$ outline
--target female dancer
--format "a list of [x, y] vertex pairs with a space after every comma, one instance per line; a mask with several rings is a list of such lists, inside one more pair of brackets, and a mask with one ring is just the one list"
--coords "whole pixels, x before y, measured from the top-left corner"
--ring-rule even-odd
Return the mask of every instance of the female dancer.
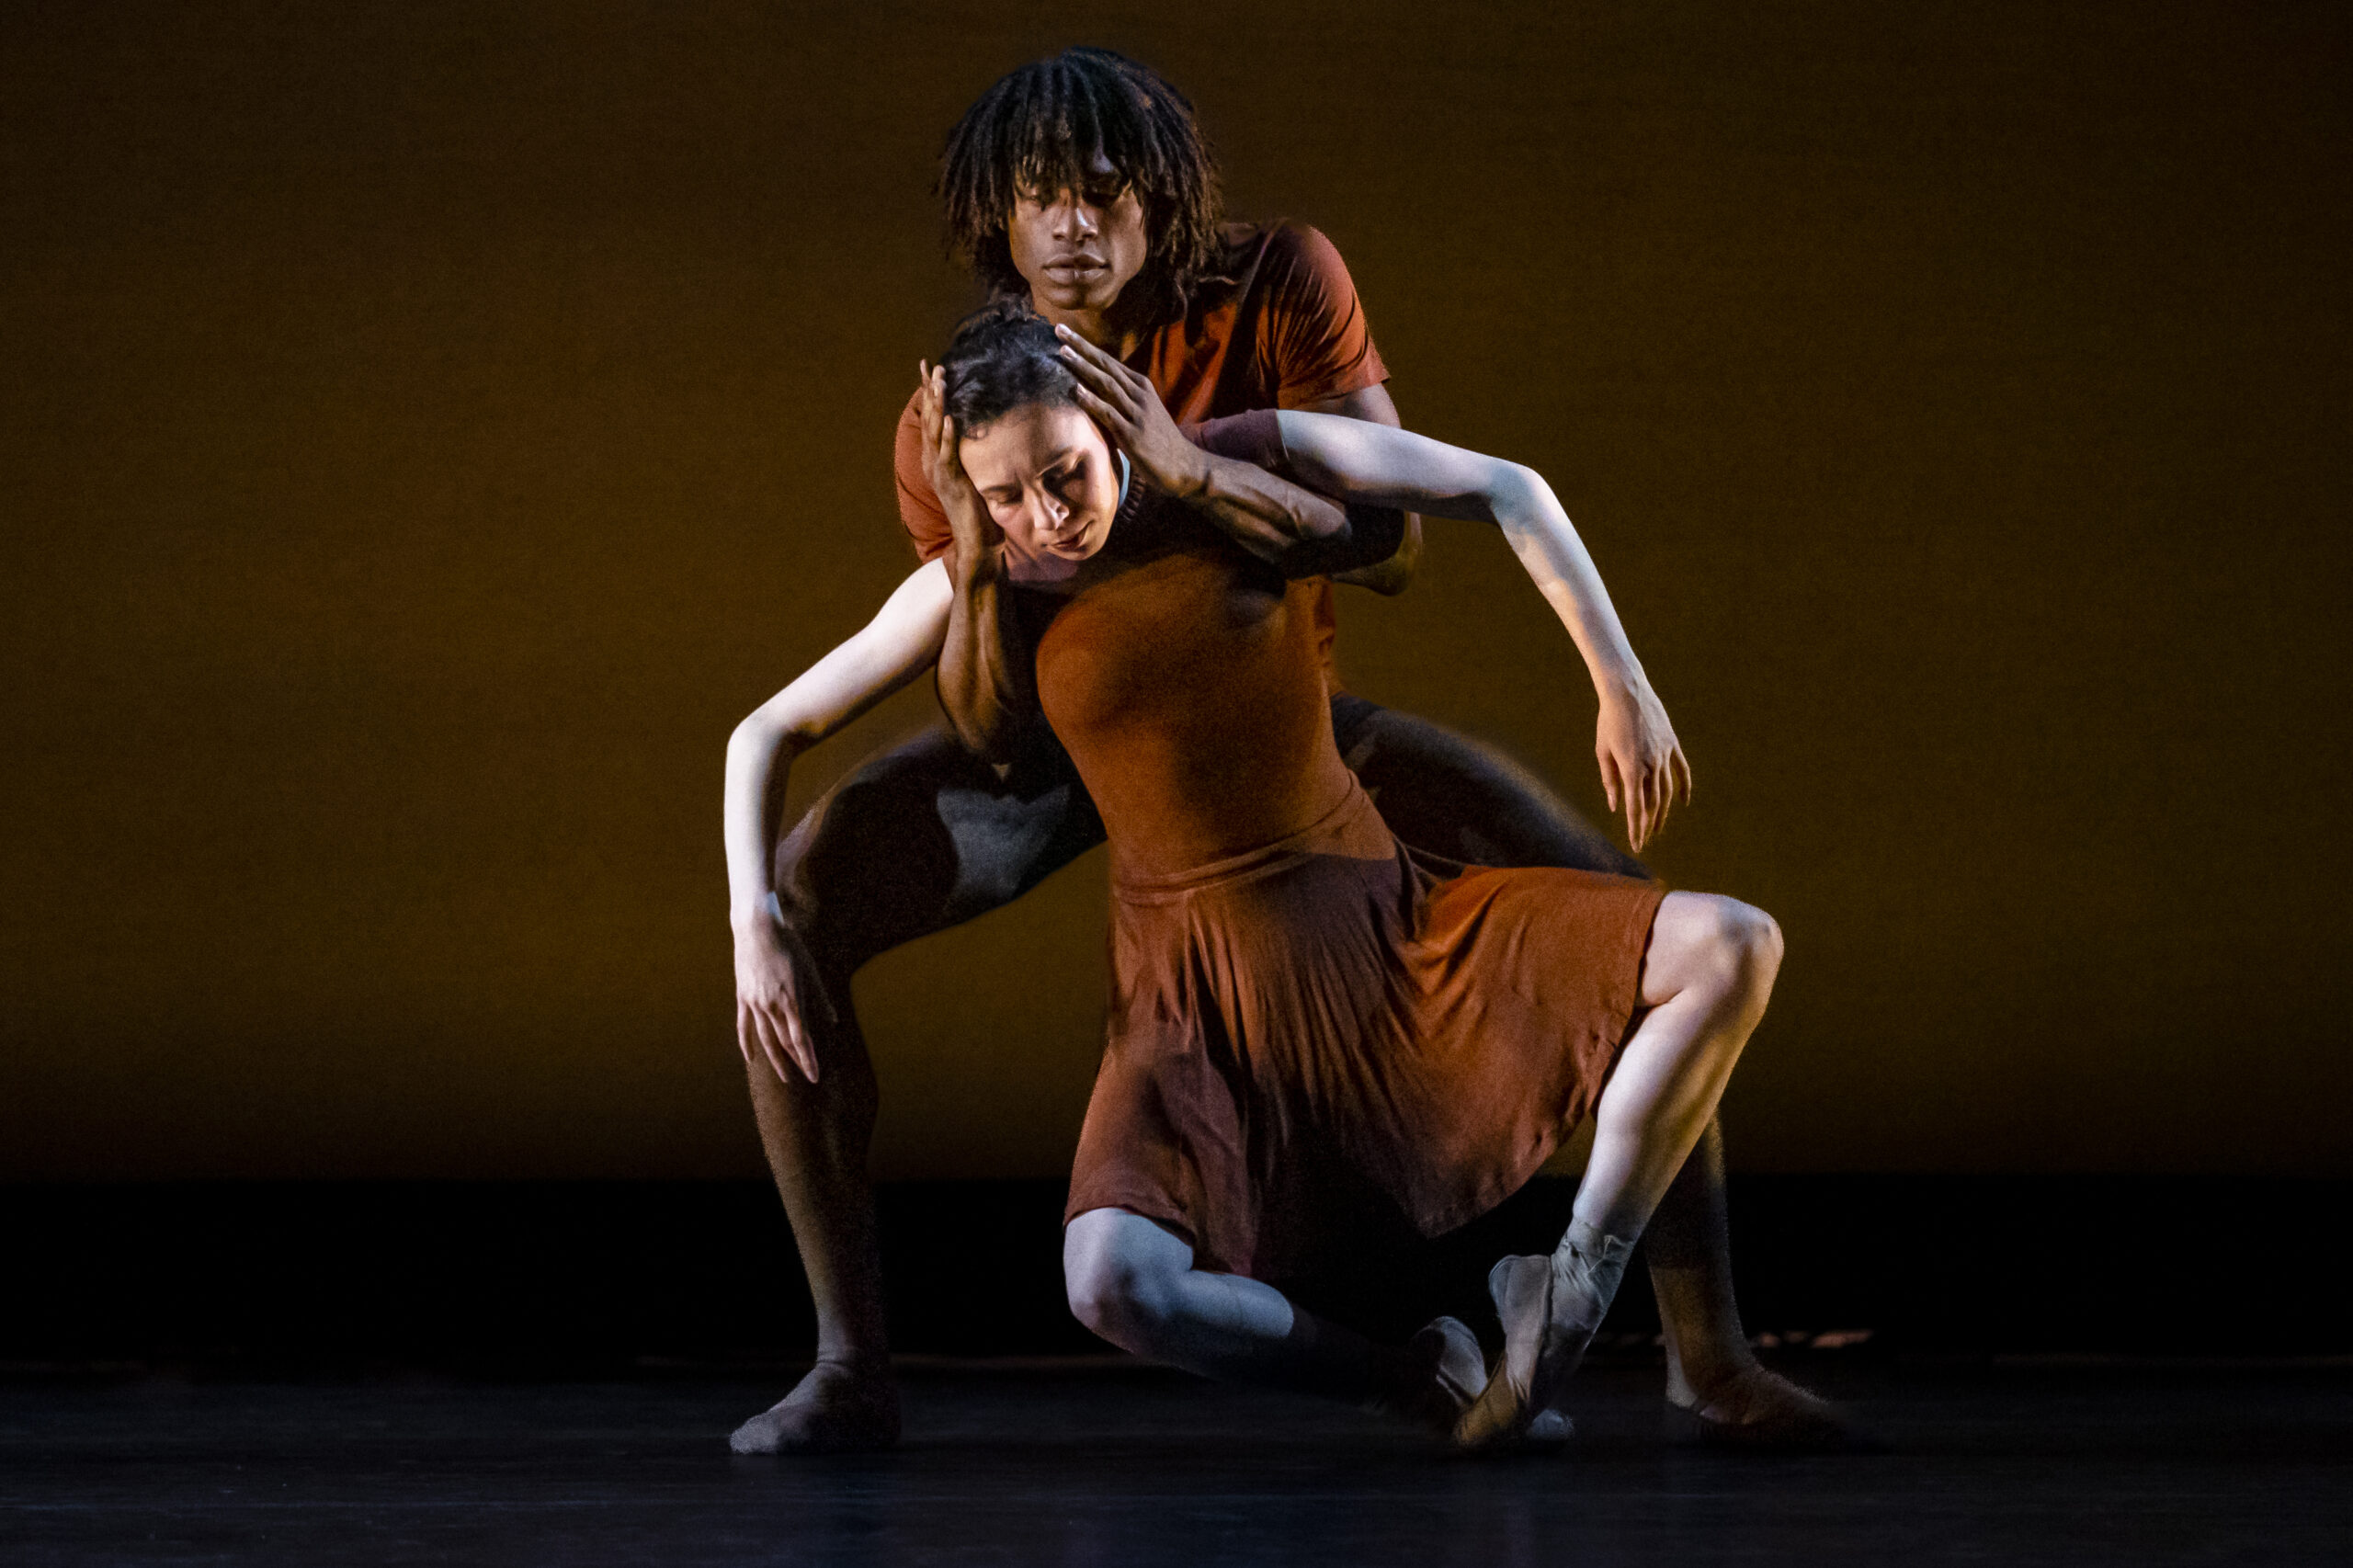
[[[1443, 1417], [1471, 1447], [1524, 1437], [1547, 1418], [1615, 1290], [1634, 1239], [1705, 1126], [1770, 988], [1780, 943], [1770, 919], [1733, 901], [1664, 892], [1647, 881], [1560, 870], [1440, 870], [1402, 851], [1337, 756], [1329, 726], [1311, 593], [1285, 580], [1344, 564], [1352, 524], [1337, 508], [1268, 508], [1257, 526], [1217, 526], [1131, 478], [1102, 432], [1125, 383], [1040, 320], [1000, 311], [969, 324], [925, 387], [926, 460], [958, 539], [950, 581], [909, 606], [905, 656], [812, 671], [776, 700], [839, 721], [940, 657], [941, 693], [970, 739], [984, 748], [1036, 699], [1097, 802], [1111, 845], [1115, 894], [1111, 1034], [1074, 1174], [1064, 1262], [1074, 1312], [1115, 1344], [1211, 1375], [1278, 1381]], [[1540, 479], [1524, 469], [1362, 422], [1266, 413], [1219, 423], [1205, 444], [1292, 468], [1313, 487], [1358, 502], [1497, 522], [1578, 642], [1600, 692], [1604, 777], [1639, 839], [1688, 788], [1688, 769], [1580, 542]], [[1505, 1258], [1489, 1278], [1506, 1342], [1491, 1374], [1459, 1324], [1439, 1324], [1404, 1352], [1384, 1352], [1295, 1308], [1272, 1280], [1361, 1217], [1385, 1209], [1431, 1235], [1470, 1220], [1519, 1187], [1588, 1109], [1597, 1132], [1569, 1232], [1551, 1257]]]
[[[1074, 1312], [1115, 1344], [1198, 1370], [1373, 1394], [1397, 1386], [1378, 1355], [1302, 1312], [1270, 1283], [1347, 1216], [1385, 1201], [1429, 1235], [1466, 1221], [1519, 1187], [1589, 1108], [1597, 1130], [1567, 1235], [1552, 1257], [1505, 1258], [1490, 1277], [1506, 1349], [1455, 1434], [1474, 1447], [1524, 1435], [1549, 1410], [1609, 1303], [1635, 1238], [1699, 1135], [1766, 1002], [1781, 953], [1778, 928], [1753, 907], [1628, 879], [1555, 869], [1469, 870], [1443, 878], [1398, 846], [1336, 752], [1304, 597], [1268, 567], [1334, 549], [1335, 540], [1222, 535], [1131, 494], [1112, 506], [1069, 476], [1113, 470], [1097, 418], [1127, 423], [1117, 362], [1031, 320], [1002, 314], [967, 327], [925, 398], [933, 475], [959, 528], [959, 592], [942, 676], [983, 662], [1012, 718], [1026, 649], [990, 648], [989, 578], [1025, 578], [1054, 597], [1050, 615], [994, 615], [995, 631], [1034, 631], [1036, 698], [1097, 799], [1112, 846], [1114, 900], [1111, 1036], [1082, 1140], [1068, 1210], [1065, 1275]], [[1293, 413], [1228, 421], [1222, 438], [1342, 499], [1495, 521], [1578, 643], [1601, 698], [1599, 754], [1611, 797], [1625, 796], [1638, 838], [1688, 786], [1688, 768], [1587, 555], [1548, 487], [1531, 472], [1396, 430]], [[1057, 384], [1048, 356], [1090, 375]]]

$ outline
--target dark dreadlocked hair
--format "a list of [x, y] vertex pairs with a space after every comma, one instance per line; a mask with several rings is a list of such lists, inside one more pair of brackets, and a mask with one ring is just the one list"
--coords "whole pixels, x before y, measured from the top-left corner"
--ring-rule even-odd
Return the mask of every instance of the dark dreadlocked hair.
[[950, 131], [942, 153], [936, 189], [945, 204], [949, 248], [963, 257], [992, 294], [1027, 296], [1028, 285], [1014, 266], [1006, 228], [1018, 193], [1085, 190], [1094, 178], [1089, 168], [1098, 152], [1136, 191], [1143, 209], [1149, 258], [1132, 287], [1147, 290], [1154, 322], [1179, 317], [1217, 256], [1223, 201], [1215, 160], [1188, 100], [1156, 73], [1108, 49], [1074, 48], [1013, 71], [983, 95]]
[[945, 409], [960, 434], [971, 434], [1017, 408], [1032, 405], [1079, 406], [1075, 378], [1059, 353], [1061, 345], [1050, 322], [1031, 312], [1024, 300], [1004, 298], [964, 319], [939, 363], [946, 372]]

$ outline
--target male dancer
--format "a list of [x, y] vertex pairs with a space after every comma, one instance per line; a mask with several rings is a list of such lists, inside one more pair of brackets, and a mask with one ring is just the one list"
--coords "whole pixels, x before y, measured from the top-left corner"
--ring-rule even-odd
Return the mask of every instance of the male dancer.
[[[1102, 839], [1100, 822], [1051, 734], [1037, 727], [995, 767], [939, 729], [870, 762], [826, 795], [777, 847], [785, 766], [815, 737], [790, 733], [765, 708], [740, 725], [729, 743], [728, 843], [739, 999], [738, 1027], [762, 1140], [793, 1227], [819, 1316], [819, 1363], [798, 1388], [733, 1435], [739, 1452], [887, 1446], [897, 1435], [896, 1392], [889, 1376], [867, 1156], [879, 1094], [851, 1006], [850, 976], [870, 956], [1006, 903]], [[1104, 51], [1076, 50], [1011, 74], [971, 108], [948, 139], [940, 182], [952, 238], [993, 292], [1015, 295], [1138, 370], [1176, 417], [1190, 421], [1275, 406], [1398, 424], [1354, 288], [1331, 244], [1311, 230], [1220, 225], [1215, 168], [1186, 101], [1154, 74]], [[1404, 843], [1468, 862], [1635, 872], [1640, 869], [1523, 772], [1458, 736], [1344, 694], [1332, 701], [1339, 749]], [[1732, 1301], [1719, 1137], [1712, 1124], [1652, 1221], [1645, 1246], [1667, 1336], [1670, 1402], [1710, 1436], [1764, 1441], [1835, 1441], [1840, 1427], [1822, 1403], [1756, 1366]], [[924, 470], [920, 425], [912, 400], [899, 429], [898, 482], [903, 520], [927, 562], [948, 552], [952, 534]], [[908, 612], [928, 592], [916, 574], [870, 627], [822, 662], [847, 675], [900, 647]], [[1363, 580], [1392, 592], [1403, 585], [1419, 540], [1410, 530], [1397, 559]], [[1653, 827], [1650, 802], [1625, 800], [1636, 849]]]

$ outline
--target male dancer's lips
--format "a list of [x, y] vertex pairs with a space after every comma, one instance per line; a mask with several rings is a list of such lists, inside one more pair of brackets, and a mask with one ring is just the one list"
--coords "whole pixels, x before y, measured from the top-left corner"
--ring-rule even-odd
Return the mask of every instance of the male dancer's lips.
[[1107, 270], [1107, 264], [1100, 259], [1082, 255], [1077, 256], [1060, 258], [1047, 264], [1044, 269], [1051, 276], [1074, 278], [1090, 276]]

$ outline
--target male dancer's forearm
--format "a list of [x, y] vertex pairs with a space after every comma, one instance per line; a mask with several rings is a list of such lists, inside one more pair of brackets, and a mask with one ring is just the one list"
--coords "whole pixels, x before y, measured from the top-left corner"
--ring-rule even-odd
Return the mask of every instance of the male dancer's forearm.
[[1288, 576], [1328, 575], [1368, 569], [1397, 556], [1406, 531], [1406, 515], [1392, 508], [1343, 506], [1253, 463], [1204, 451], [1194, 490], [1183, 495], [1248, 551], [1278, 566]]
[[[1220, 437], [1200, 434], [1209, 427], [1235, 425], [1233, 419], [1211, 420], [1189, 437], [1174, 422], [1158, 392], [1142, 375], [1064, 327], [1063, 356], [1079, 382], [1080, 405], [1099, 421], [1144, 478], [1160, 491], [1198, 509], [1245, 550], [1292, 577], [1361, 573], [1392, 562], [1404, 567], [1382, 580], [1384, 591], [1396, 592], [1412, 568], [1399, 549], [1414, 530], [1404, 514], [1385, 508], [1342, 506], [1267, 470], [1279, 457], [1279, 434], [1275, 451], [1245, 450], [1238, 455], [1214, 449]], [[1374, 423], [1393, 423], [1394, 414], [1383, 392], [1361, 412], [1381, 415]], [[1360, 411], [1335, 409], [1334, 417], [1357, 418]]]

